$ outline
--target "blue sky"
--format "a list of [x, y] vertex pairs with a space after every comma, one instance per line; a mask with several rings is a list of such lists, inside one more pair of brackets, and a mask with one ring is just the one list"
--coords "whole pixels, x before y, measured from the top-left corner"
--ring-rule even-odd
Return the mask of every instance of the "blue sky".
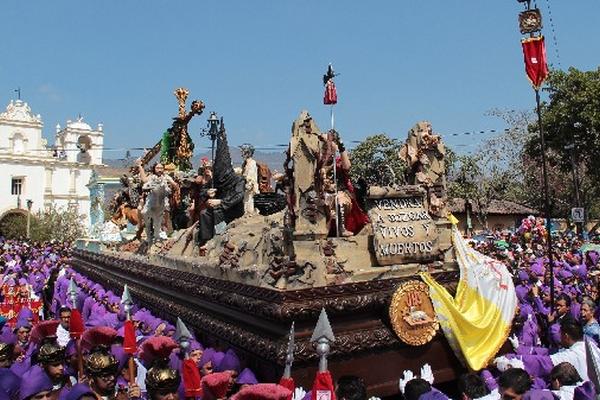
[[[336, 79], [340, 100], [336, 108], [336, 125], [347, 142], [380, 132], [404, 139], [408, 129], [418, 121], [427, 118], [450, 145], [470, 145], [486, 135], [455, 137], [451, 133], [505, 128], [501, 121], [484, 115], [491, 108], [523, 109], [533, 107], [534, 96], [525, 77], [516, 18], [522, 6], [514, 0], [362, 1], [294, 0], [147, 1], [32, 1], [4, 0], [0, 17], [0, 34], [3, 39], [0, 61], [0, 107], [14, 97], [13, 88], [22, 87], [23, 98], [44, 118], [46, 136], [53, 135], [55, 125], [82, 114], [89, 124], [104, 123], [106, 147], [130, 147], [153, 146], [178, 110], [173, 90], [181, 85], [190, 89], [190, 99], [204, 100], [207, 112], [214, 110], [224, 116], [231, 144], [251, 142], [258, 146], [287, 142], [291, 124], [302, 108], [308, 109], [323, 130], [329, 125], [328, 109], [322, 105], [322, 74], [330, 61], [341, 75]], [[548, 15], [548, 4], [551, 9], [562, 68], [573, 66], [586, 70], [600, 66], [600, 0], [542, 0], [538, 2], [544, 16], [549, 60], [558, 63]], [[204, 125], [208, 112], [190, 125], [192, 137], [199, 146], [208, 146], [208, 140], [197, 136]], [[122, 152], [104, 155], [108, 158], [122, 158]]]

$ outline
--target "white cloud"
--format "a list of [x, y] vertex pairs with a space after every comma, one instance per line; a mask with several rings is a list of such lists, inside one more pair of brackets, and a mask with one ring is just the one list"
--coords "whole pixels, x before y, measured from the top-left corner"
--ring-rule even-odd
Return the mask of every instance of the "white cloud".
[[45, 83], [38, 87], [38, 92], [44, 96], [49, 100], [53, 102], [59, 102], [63, 99], [62, 98], [58, 90], [53, 84], [49, 83]]

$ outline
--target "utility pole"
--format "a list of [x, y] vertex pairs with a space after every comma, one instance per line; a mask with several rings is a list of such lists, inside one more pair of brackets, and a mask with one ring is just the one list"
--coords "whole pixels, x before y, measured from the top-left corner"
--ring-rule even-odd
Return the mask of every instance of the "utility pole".
[[[576, 144], [572, 143], [564, 147], [564, 149], [570, 151], [570, 158], [572, 170], [572, 175], [574, 187], [576, 207], [581, 209], [581, 200], [579, 184], [578, 169], [576, 161], [575, 150], [575, 145]], [[576, 222], [577, 232], [578, 236], [582, 236], [584, 232], [584, 222]]]

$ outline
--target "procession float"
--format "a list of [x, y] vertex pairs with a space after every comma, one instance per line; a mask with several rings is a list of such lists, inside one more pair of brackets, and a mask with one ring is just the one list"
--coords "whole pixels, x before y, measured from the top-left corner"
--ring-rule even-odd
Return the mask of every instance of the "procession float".
[[[398, 393], [398, 378], [404, 369], [430, 363], [437, 383], [453, 380], [468, 367], [473, 368], [460, 337], [452, 336], [453, 321], [442, 320], [436, 309], [454, 310], [479, 300], [458, 287], [461, 304], [454, 301], [461, 274], [458, 256], [491, 270], [495, 267], [489, 260], [479, 260], [465, 248], [459, 251], [446, 204], [445, 147], [428, 122], [418, 122], [411, 129], [399, 155], [407, 167], [406, 177], [357, 189], [348, 175], [349, 159], [340, 134], [333, 127], [323, 132], [308, 112], [303, 110], [293, 124], [282, 173], [273, 173], [253, 156], [252, 146], [242, 146], [244, 161], [240, 172], [233, 168], [224, 120], [212, 112], [206, 134], [212, 141], [211, 160], [201, 159], [198, 171], [192, 170], [193, 144], [187, 127], [190, 120], [204, 111], [204, 103], [196, 100], [186, 112], [187, 89], [176, 89], [175, 94], [179, 102], [179, 113], [156, 146], [145, 154], [123, 181], [123, 190], [114, 196], [112, 224], [129, 226], [129, 235], [116, 242], [91, 237], [80, 241], [73, 261], [75, 269], [106, 285], [117, 288], [127, 285], [135, 300], [169, 321], [180, 317], [204, 343], [235, 347], [262, 381], [277, 381], [285, 367], [294, 361], [292, 374], [298, 384], [309, 387], [317, 369], [313, 327], [323, 309], [328, 317], [333, 333], [322, 338], [328, 342], [329, 369], [334, 375], [353, 374], [364, 378], [371, 394], [388, 395]], [[334, 77], [331, 67], [325, 77], [325, 104], [336, 104]], [[507, 331], [511, 317], [509, 308], [491, 328]], [[506, 339], [503, 332], [495, 339], [485, 338], [478, 346], [497, 346]], [[501, 284], [506, 277], [500, 272], [485, 275]], [[292, 325], [293, 348], [289, 349], [289, 332]]]

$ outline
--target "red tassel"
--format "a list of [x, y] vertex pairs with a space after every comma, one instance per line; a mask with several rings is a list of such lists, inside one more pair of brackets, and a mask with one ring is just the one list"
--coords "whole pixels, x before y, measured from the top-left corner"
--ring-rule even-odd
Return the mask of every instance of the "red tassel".
[[127, 320], [124, 325], [124, 336], [123, 349], [126, 353], [132, 355], [136, 353], [137, 347], [136, 341], [135, 332], [133, 321]]
[[279, 385], [284, 387], [290, 391], [291, 392], [287, 400], [292, 400], [292, 397], [295, 390], [295, 382], [293, 378], [286, 378], [282, 377], [280, 380]]
[[75, 339], [79, 339], [82, 335], [84, 331], [84, 325], [82, 317], [78, 309], [72, 309], [70, 319], [69, 330], [71, 338]]
[[329, 371], [325, 371], [323, 372], [318, 372], [315, 379], [312, 390], [312, 400], [336, 400], [333, 382], [331, 375]]
[[201, 384], [201, 380], [200, 373], [195, 361], [191, 359], [187, 359], [183, 361], [182, 371], [183, 373], [183, 379], [185, 394], [185, 398], [192, 397], [197, 397], [202, 396]]

